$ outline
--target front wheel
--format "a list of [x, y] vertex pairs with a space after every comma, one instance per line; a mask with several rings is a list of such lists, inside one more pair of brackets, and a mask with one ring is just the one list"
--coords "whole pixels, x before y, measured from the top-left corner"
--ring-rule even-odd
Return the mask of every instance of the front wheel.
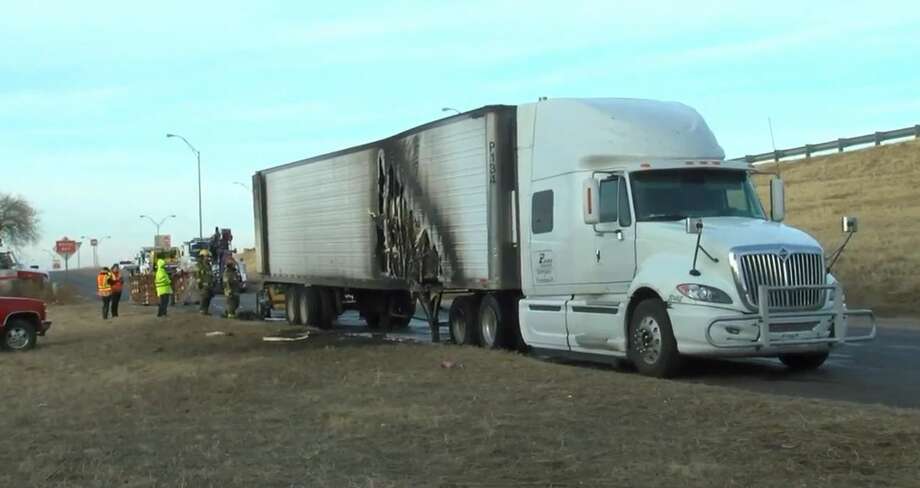
[[822, 366], [829, 356], [829, 352], [821, 352], [817, 353], [780, 354], [779, 356], [780, 361], [790, 369], [799, 371], [814, 370]]
[[23, 319], [14, 319], [9, 321], [3, 331], [3, 339], [2, 344], [4, 348], [13, 351], [25, 351], [35, 347], [37, 334], [34, 325], [28, 321]]
[[682, 361], [676, 345], [670, 320], [663, 302], [659, 299], [647, 299], [637, 306], [630, 321], [629, 327], [628, 356], [640, 373], [647, 376], [666, 378], [675, 376], [680, 370]]

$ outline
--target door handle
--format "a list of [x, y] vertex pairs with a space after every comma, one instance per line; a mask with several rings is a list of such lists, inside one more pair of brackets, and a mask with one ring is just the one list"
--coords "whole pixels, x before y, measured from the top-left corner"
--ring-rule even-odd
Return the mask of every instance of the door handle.
[[596, 262], [598, 262], [599, 263], [601, 258], [600, 251], [601, 250], [597, 249], [595, 254], [596, 258]]
[[624, 240], [624, 236], [623, 231], [618, 229], [614, 233], [619, 241], [623, 241]]

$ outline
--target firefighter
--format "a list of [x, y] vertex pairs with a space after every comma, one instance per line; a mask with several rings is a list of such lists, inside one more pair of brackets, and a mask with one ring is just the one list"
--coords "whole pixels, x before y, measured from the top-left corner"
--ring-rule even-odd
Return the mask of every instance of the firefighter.
[[209, 308], [214, 292], [213, 274], [209, 251], [206, 249], [202, 249], [199, 254], [199, 258], [196, 271], [200, 302], [200, 313], [203, 315], [209, 315]]
[[112, 290], [112, 275], [108, 267], [103, 267], [97, 275], [97, 295], [102, 299], [102, 316], [103, 320], [107, 320], [109, 316], [109, 310], [111, 302]]
[[123, 279], [121, 275], [120, 266], [116, 263], [111, 268], [110, 274], [111, 292], [111, 315], [114, 319], [119, 316], [119, 304], [122, 296], [123, 284]]
[[172, 285], [172, 281], [166, 269], [166, 261], [163, 259], [158, 259], [156, 262], [155, 287], [159, 302], [157, 317], [167, 317], [167, 309], [173, 292]]
[[236, 317], [236, 312], [239, 305], [240, 276], [236, 269], [236, 264], [232, 261], [228, 261], [222, 278], [224, 289], [224, 293], [226, 297], [226, 317], [232, 319]]

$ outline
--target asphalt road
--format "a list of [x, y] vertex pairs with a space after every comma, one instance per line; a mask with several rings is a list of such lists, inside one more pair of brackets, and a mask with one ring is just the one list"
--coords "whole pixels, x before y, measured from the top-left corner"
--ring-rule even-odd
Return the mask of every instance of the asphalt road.
[[[680, 381], [721, 386], [759, 392], [809, 398], [827, 399], [912, 408], [920, 408], [920, 320], [900, 319], [886, 319], [881, 321], [877, 339], [872, 342], [846, 345], [834, 351], [823, 368], [810, 372], [791, 372], [775, 359], [716, 360], [695, 360], [689, 365], [688, 372]], [[94, 273], [82, 270], [53, 274], [52, 279], [57, 282], [71, 284], [81, 295], [92, 297], [95, 293]], [[407, 331], [391, 335], [399, 339], [429, 343], [430, 337], [426, 322], [414, 319]], [[347, 333], [364, 334], [371, 333], [353, 311], [339, 318], [337, 325]], [[241, 309], [254, 310], [255, 298], [253, 292], [241, 296]], [[223, 312], [224, 297], [215, 297], [211, 313], [218, 314]], [[446, 327], [441, 327], [442, 340], [447, 340], [448, 332]], [[860, 330], [853, 330], [851, 334], [862, 334]], [[625, 371], [619, 374], [632, 374]], [[126, 296], [124, 301], [130, 303]]]

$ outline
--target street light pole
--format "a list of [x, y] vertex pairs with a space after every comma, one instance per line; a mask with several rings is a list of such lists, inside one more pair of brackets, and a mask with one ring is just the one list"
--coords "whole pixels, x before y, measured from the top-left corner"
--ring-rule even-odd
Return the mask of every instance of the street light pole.
[[[104, 239], [111, 239], [111, 236], [106, 236], [101, 238], [95, 238], [89, 237], [91, 246], [93, 251], [93, 268], [99, 268], [98, 261], [98, 257], [97, 248], [100, 241]], [[81, 239], [87, 239], [87, 236], [81, 236]]]
[[149, 220], [156, 228], [156, 237], [160, 235], [160, 228], [166, 220], [172, 218], [176, 218], [176, 214], [172, 214], [165, 217], [158, 221], [154, 220], [153, 218], [146, 215], [140, 215], [139, 218]]
[[175, 137], [181, 139], [191, 150], [196, 155], [197, 165], [198, 187], [198, 200], [199, 222], [199, 237], [203, 239], [203, 226], [202, 209], [201, 172], [200, 153], [187, 139], [182, 136], [177, 134], [167, 133], [165, 137], [170, 138]]

